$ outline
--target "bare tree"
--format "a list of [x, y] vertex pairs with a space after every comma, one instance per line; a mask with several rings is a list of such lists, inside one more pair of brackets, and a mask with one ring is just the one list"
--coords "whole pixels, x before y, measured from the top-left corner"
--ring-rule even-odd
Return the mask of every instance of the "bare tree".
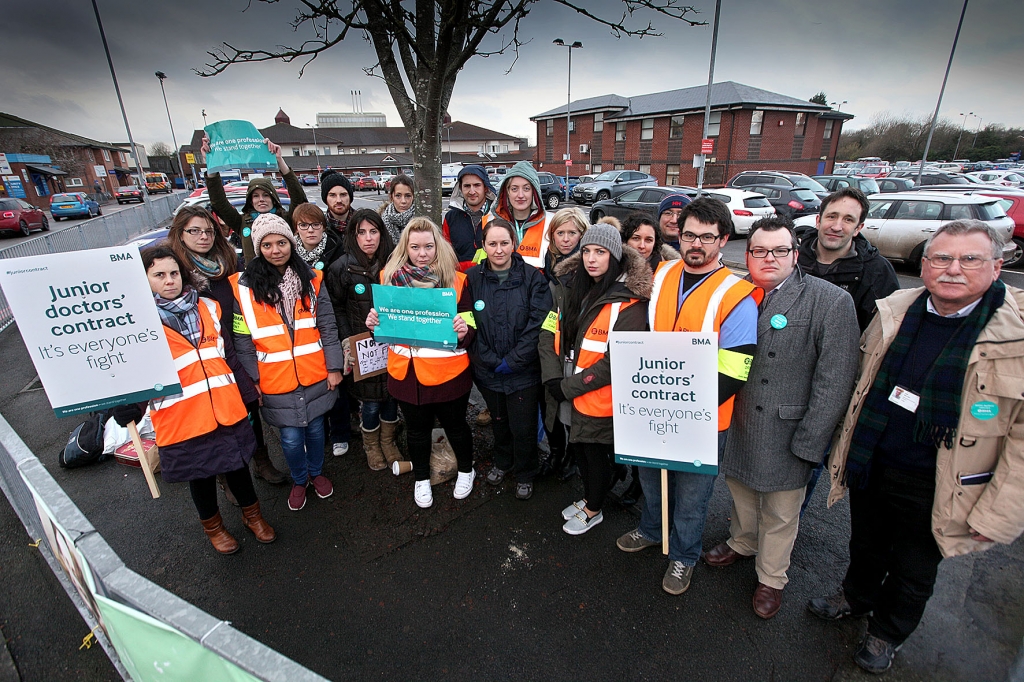
[[173, 157], [174, 152], [170, 145], [164, 142], [157, 142], [150, 145], [147, 155], [151, 157]]
[[[373, 45], [378, 63], [364, 69], [365, 74], [383, 79], [409, 135], [414, 159], [417, 199], [423, 211], [438, 223], [441, 218], [441, 128], [459, 72], [472, 57], [511, 53], [517, 58], [519, 49], [525, 44], [520, 35], [520, 23], [536, 6], [540, 0], [299, 0], [300, 8], [291, 23], [292, 29], [309, 28], [314, 36], [293, 47], [280, 45], [270, 49], [237, 48], [229, 44], [208, 53], [213, 58], [196, 74], [212, 77], [234, 64], [277, 60], [302, 63], [299, 73], [318, 56], [357, 32]], [[653, 37], [662, 35], [651, 22], [636, 21], [636, 14], [648, 13], [652, 18], [680, 20], [692, 26], [705, 23], [686, 18], [697, 10], [674, 0], [622, 0], [622, 16], [613, 19], [596, 14], [581, 0], [553, 0], [557, 3], [608, 29], [615, 37]], [[270, 5], [278, 0], [259, 0]]]

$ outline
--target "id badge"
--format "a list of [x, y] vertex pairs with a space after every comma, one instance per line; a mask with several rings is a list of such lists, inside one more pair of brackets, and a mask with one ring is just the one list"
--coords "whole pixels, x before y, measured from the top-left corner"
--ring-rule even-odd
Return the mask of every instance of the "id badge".
[[920, 402], [920, 396], [907, 388], [897, 385], [894, 388], [888, 399], [891, 402], [907, 410], [915, 414]]

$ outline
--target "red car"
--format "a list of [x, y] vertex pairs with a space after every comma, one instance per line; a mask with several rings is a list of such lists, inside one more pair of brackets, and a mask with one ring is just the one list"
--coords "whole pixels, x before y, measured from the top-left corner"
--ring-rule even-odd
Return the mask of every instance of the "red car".
[[1012, 258], [1008, 259], [1004, 262], [1003, 267], [1011, 267], [1024, 265], [1024, 215], [1024, 192], [1009, 190], [1005, 192], [994, 190], [985, 190], [974, 193], [982, 194], [999, 198], [999, 203], [1005, 211], [1007, 216], [1014, 220], [1015, 225], [1013, 238], [1017, 248]]
[[368, 176], [356, 178], [352, 183], [355, 190], [376, 190], [377, 188], [375, 178]]
[[2, 198], [0, 202], [0, 233], [20, 232], [24, 236], [28, 236], [32, 230], [49, 231], [48, 219], [45, 212], [23, 200], [16, 198]]

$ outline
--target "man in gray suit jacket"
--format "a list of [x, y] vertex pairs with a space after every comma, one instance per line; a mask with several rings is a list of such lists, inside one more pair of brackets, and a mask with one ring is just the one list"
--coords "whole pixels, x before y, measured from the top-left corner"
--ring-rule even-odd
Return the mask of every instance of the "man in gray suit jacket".
[[733, 498], [730, 538], [706, 553], [704, 559], [710, 566], [725, 566], [753, 556], [759, 583], [753, 597], [754, 612], [764, 619], [773, 617], [779, 610], [798, 526], [805, 488], [815, 466], [819, 464], [852, 393], [858, 362], [859, 330], [854, 302], [848, 293], [824, 280], [804, 275], [797, 265], [796, 241], [791, 220], [774, 215], [754, 223], [747, 241], [746, 261], [751, 281], [765, 291], [758, 323], [758, 346], [745, 387], [737, 394], [733, 422], [720, 467]]

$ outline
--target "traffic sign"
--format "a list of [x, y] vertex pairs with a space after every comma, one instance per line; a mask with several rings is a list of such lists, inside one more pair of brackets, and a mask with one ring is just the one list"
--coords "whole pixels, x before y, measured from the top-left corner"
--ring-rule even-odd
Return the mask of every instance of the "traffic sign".
[[571, 159], [567, 159], [565, 163], [565, 164], [567, 167], [571, 167], [572, 166], [572, 162]]
[[185, 156], [186, 162], [190, 164], [194, 164], [195, 162], [195, 155], [192, 153], [186, 153]]
[[712, 154], [713, 152], [714, 140], [706, 138], [701, 140], [701, 154]]

